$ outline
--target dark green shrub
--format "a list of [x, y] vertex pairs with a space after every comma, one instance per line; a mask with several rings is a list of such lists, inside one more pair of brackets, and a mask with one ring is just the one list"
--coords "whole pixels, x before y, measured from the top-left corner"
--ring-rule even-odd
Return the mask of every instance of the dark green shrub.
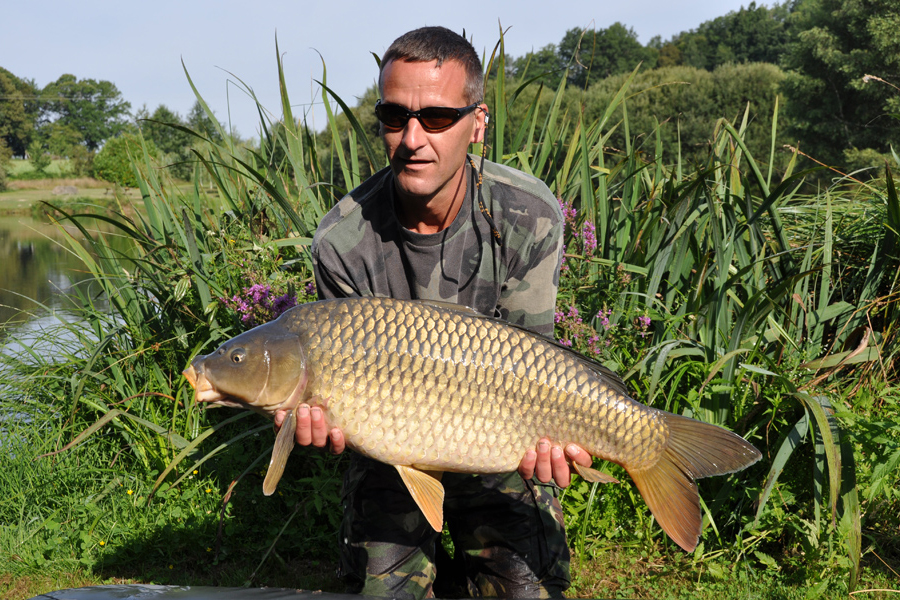
[[93, 171], [96, 178], [112, 182], [127, 187], [137, 187], [138, 180], [132, 165], [132, 157], [141, 156], [143, 152], [142, 143], [146, 148], [148, 153], [155, 159], [158, 155], [158, 150], [152, 142], [144, 140], [133, 134], [125, 134], [108, 140], [101, 150], [93, 159]]

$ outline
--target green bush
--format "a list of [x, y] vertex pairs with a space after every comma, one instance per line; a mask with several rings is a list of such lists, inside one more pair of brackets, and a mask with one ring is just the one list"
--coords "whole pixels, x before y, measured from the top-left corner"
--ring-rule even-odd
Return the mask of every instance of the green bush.
[[93, 159], [93, 171], [96, 178], [104, 180], [127, 187], [138, 187], [138, 178], [132, 165], [132, 161], [139, 163], [145, 147], [148, 154], [155, 159], [160, 154], [152, 142], [144, 140], [134, 134], [125, 134], [108, 140], [99, 153]]
[[70, 155], [70, 172], [77, 177], [84, 177], [93, 175], [93, 165], [95, 153], [89, 150], [84, 145], [77, 145], [72, 148]]
[[0, 192], [5, 191], [8, 186], [8, 175], [7, 171], [11, 157], [11, 151], [7, 146], [5, 141], [0, 137]]
[[[785, 74], [775, 65], [763, 63], [729, 64], [718, 67], [712, 72], [687, 66], [669, 67], [639, 72], [631, 83], [626, 101], [628, 133], [639, 144], [645, 139], [654, 144], [654, 131], [659, 123], [664, 160], [671, 165], [677, 158], [678, 151], [687, 162], [700, 163], [708, 156], [717, 119], [724, 118], [738, 126], [749, 106], [749, 119], [746, 141], [753, 155], [764, 160], [768, 157], [771, 143], [771, 127], [778, 87]], [[589, 89], [584, 100], [586, 121], [600, 117], [627, 79], [626, 74], [602, 80]], [[620, 127], [612, 134], [608, 145], [621, 149], [627, 148], [625, 127]], [[613, 114], [616, 121], [624, 119], [620, 108]]]
[[35, 172], [43, 174], [52, 162], [52, 157], [44, 151], [44, 149], [38, 141], [34, 141], [29, 145], [28, 152], [30, 160]]

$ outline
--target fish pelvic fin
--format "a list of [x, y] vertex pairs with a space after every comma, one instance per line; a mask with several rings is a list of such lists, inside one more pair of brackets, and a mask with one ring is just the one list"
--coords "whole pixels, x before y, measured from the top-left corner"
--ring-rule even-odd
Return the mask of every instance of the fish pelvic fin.
[[577, 473], [585, 480], [591, 483], [620, 483], [615, 477], [593, 468], [581, 465], [573, 461], [572, 465]]
[[287, 460], [294, 447], [297, 425], [296, 410], [292, 409], [288, 413], [276, 438], [273, 448], [269, 466], [263, 484], [263, 492], [266, 497], [273, 494], [283, 474]]
[[699, 478], [736, 472], [753, 464], [761, 458], [761, 454], [755, 447], [738, 435], [723, 428], [696, 420], [672, 414], [664, 414], [669, 430], [668, 446], [655, 464], [648, 467], [630, 469], [626, 468], [658, 523], [671, 539], [686, 551], [691, 552], [697, 547], [701, 530], [701, 515], [698, 490], [695, 480]]
[[438, 532], [442, 531], [443, 525], [443, 511], [444, 489], [440, 481], [439, 473], [423, 471], [410, 466], [400, 465], [394, 465], [404, 483], [431, 526]]

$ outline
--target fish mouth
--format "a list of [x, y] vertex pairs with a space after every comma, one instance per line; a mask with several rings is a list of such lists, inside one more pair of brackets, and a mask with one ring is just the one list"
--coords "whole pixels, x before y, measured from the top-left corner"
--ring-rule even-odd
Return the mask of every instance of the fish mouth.
[[194, 366], [192, 365], [182, 372], [184, 376], [195, 391], [195, 400], [198, 402], [220, 402], [225, 399], [224, 395], [215, 390], [213, 386], [202, 371], [198, 373]]

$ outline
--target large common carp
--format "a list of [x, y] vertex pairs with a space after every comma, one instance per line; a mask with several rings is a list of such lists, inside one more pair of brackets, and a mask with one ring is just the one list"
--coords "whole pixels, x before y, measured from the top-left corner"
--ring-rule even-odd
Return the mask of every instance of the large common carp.
[[[267, 495], [273, 493], [293, 445], [296, 426], [294, 408], [301, 403], [322, 407], [329, 426], [342, 428], [348, 447], [395, 467], [435, 531], [441, 529], [443, 496], [439, 472], [495, 473], [515, 471], [522, 457], [544, 435], [560, 445], [575, 443], [595, 456], [620, 464], [629, 473], [661, 527], [679, 546], [691, 552], [697, 544], [702, 524], [696, 478], [735, 472], [756, 462], [762, 455], [741, 437], [725, 429], [640, 404], [629, 397], [621, 380], [609, 370], [531, 331], [448, 304], [376, 298], [323, 300], [295, 307], [276, 320], [234, 337], [208, 356], [198, 356], [184, 373], [196, 391], [196, 400], [252, 409], [270, 416], [279, 408], [292, 411], [278, 435], [263, 490]], [[590, 481], [612, 481], [611, 477], [576, 464], [576, 470]]]

